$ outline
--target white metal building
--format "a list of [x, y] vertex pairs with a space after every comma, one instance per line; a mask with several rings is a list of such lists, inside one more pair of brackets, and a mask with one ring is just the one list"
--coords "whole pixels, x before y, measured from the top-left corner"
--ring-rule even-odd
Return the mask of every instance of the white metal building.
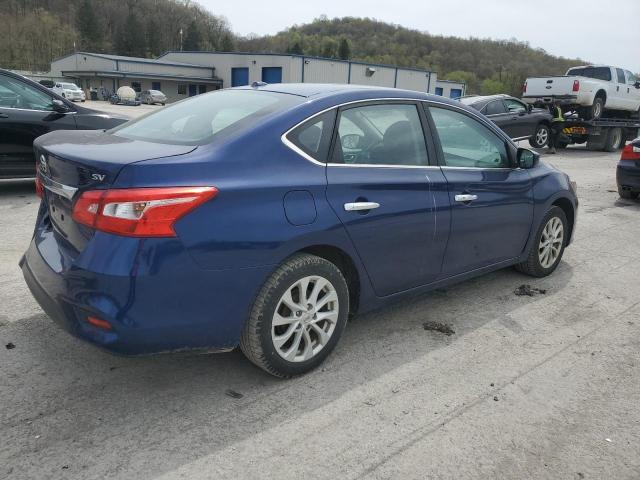
[[130, 86], [137, 92], [152, 89], [163, 91], [170, 102], [178, 100], [211, 90], [222, 88], [222, 81], [216, 77], [214, 68], [200, 65], [191, 65], [184, 63], [158, 59], [149, 59], [92, 53], [78, 52], [53, 61], [51, 65], [51, 76], [74, 79], [80, 87], [88, 91], [91, 87], [99, 91], [101, 86], [110, 92], [114, 92], [121, 86]]
[[151, 89], [162, 90], [171, 102], [219, 88], [246, 85], [259, 81], [270, 83], [322, 83], [357, 84], [398, 88], [432, 93], [454, 98], [464, 95], [465, 83], [438, 80], [436, 73], [432, 71], [353, 61], [347, 61], [300, 55], [253, 53], [195, 52], [169, 51], [155, 59], [148, 59], [82, 52], [72, 54], [52, 62], [51, 76], [75, 79], [80, 87], [87, 90], [104, 88], [112, 92], [121, 86], [127, 85], [138, 91]]

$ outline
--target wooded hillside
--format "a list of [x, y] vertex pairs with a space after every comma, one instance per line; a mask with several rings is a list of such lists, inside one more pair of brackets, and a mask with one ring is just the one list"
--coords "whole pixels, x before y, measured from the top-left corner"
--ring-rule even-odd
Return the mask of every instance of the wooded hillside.
[[180, 30], [183, 30], [183, 49], [188, 50], [234, 50], [233, 35], [227, 21], [223, 18], [212, 14], [196, 3], [188, 1], [164, 0], [0, 0], [0, 20], [2, 41], [0, 41], [0, 67], [28, 70], [49, 70], [51, 60], [74, 51], [74, 43], [76, 50], [146, 57], [156, 56], [167, 50], [180, 50]]
[[240, 38], [234, 36], [226, 19], [209, 12], [194, 1], [181, 0], [1, 0], [0, 5], [0, 24], [3, 30], [0, 45], [0, 67], [27, 70], [48, 70], [51, 60], [77, 50], [146, 57], [154, 57], [167, 50], [179, 50], [182, 43], [183, 50], [245, 51], [302, 54], [405, 66], [435, 70], [441, 79], [461, 80], [467, 83], [467, 92], [488, 94], [500, 92], [518, 94], [525, 77], [533, 75], [562, 74], [570, 67], [585, 62], [581, 60], [556, 57], [517, 40], [466, 39], [438, 36], [367, 18], [320, 18], [308, 24], [293, 27], [271, 36]]
[[[238, 40], [238, 48], [245, 51], [287, 52], [338, 58], [350, 58], [364, 61], [435, 70], [439, 78], [465, 81], [468, 86], [468, 92], [489, 94], [503, 92], [519, 94], [524, 78], [534, 75], [564, 74], [570, 66], [586, 63], [579, 59], [568, 59], [551, 55], [543, 50], [531, 48], [528, 43], [511, 40], [466, 39], [438, 36], [367, 18], [354, 18], [350, 17], [331, 19], [322, 17], [311, 23], [293, 27], [275, 35]], [[495, 31], [495, 36], [500, 37], [500, 31]]]

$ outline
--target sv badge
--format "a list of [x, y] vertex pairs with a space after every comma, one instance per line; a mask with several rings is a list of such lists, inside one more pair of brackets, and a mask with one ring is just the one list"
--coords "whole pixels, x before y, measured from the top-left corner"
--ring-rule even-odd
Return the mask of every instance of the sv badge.
[[95, 174], [91, 174], [91, 179], [95, 181], [98, 181], [103, 182], [106, 176], [107, 175], [94, 173]]

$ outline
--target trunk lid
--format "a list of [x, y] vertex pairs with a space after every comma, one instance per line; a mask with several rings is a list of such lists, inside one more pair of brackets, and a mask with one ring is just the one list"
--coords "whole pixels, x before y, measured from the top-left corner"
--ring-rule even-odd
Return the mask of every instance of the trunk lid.
[[577, 93], [572, 91], [574, 82], [579, 77], [571, 76], [554, 76], [552, 77], [539, 77], [529, 78], [526, 80], [527, 88], [523, 96], [530, 97], [540, 97], [564, 95], [574, 95]]
[[81, 251], [93, 234], [93, 230], [78, 224], [72, 218], [74, 202], [84, 190], [108, 188], [112, 184], [123, 167], [136, 162], [186, 154], [194, 150], [194, 146], [160, 144], [123, 138], [101, 131], [57, 131], [38, 138], [34, 143], [38, 172], [44, 187], [43, 203], [45, 208], [41, 208], [38, 220], [37, 228], [51, 228], [58, 239], [58, 243], [76, 254]]

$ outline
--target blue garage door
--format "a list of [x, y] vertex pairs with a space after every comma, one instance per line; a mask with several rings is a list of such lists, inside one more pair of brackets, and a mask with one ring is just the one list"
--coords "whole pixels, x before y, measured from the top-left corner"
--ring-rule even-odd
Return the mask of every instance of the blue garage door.
[[450, 92], [450, 98], [454, 99], [459, 98], [462, 96], [462, 90], [460, 89], [456, 89], [452, 88]]
[[262, 81], [270, 84], [275, 83], [282, 83], [282, 67], [262, 67]]
[[441, 87], [436, 87], [435, 90], [435, 94], [441, 96], [443, 95], [443, 88]]
[[249, 71], [248, 67], [243, 67], [241, 68], [232, 68], [231, 74], [232, 80], [232, 87], [248, 85], [249, 83]]

